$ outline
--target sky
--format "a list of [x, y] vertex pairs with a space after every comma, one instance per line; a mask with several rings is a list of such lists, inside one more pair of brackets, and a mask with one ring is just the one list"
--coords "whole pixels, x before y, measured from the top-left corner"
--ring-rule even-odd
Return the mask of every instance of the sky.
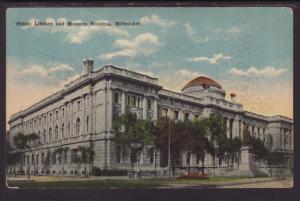
[[[232, 92], [237, 94], [236, 101], [242, 103], [245, 110], [269, 116], [274, 115], [282, 115], [293, 118], [293, 13], [291, 9], [282, 7], [238, 8], [198, 8], [193, 8], [11, 8], [7, 10], [6, 35], [7, 74], [6, 78], [7, 86], [7, 100], [6, 115], [7, 119], [13, 114], [30, 106], [36, 102], [61, 89], [64, 85], [80, 76], [82, 72], [82, 61], [87, 58], [94, 59], [94, 70], [109, 64], [146, 74], [158, 78], [160, 85], [167, 89], [179, 92], [188, 81], [200, 75], [208, 76], [220, 83], [225, 90], [227, 100]], [[91, 26], [89, 22], [108, 23], [113, 24], [118, 21], [129, 22], [138, 22], [138, 26]], [[38, 21], [54, 24], [51, 26], [33, 26]], [[88, 26], [65, 26], [68, 22], [80, 24], [87, 23]], [[28, 22], [29, 25], [19, 26], [23, 22]], [[56, 23], [64, 23], [64, 26], [57, 26]]]

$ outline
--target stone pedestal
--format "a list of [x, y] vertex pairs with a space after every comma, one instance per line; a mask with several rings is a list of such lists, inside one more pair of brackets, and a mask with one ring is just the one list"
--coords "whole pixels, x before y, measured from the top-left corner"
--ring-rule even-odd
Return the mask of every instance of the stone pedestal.
[[261, 176], [265, 176], [266, 174], [260, 170], [259, 169], [252, 160], [252, 155], [248, 146], [243, 146], [241, 149], [241, 155], [240, 162], [238, 170], [232, 171], [225, 175], [228, 176], [247, 176], [252, 177]]
[[250, 150], [248, 146], [243, 146], [241, 149], [241, 155], [239, 167], [239, 170], [249, 170], [250, 166], [251, 154], [249, 150]]

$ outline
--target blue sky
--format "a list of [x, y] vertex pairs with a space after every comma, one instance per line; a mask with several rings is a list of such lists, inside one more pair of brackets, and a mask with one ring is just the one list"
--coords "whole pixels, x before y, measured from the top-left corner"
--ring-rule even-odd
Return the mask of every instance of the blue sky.
[[[228, 93], [233, 92], [237, 93], [237, 100], [244, 104], [244, 108], [252, 111], [269, 115], [279, 114], [292, 117], [293, 41], [293, 15], [291, 9], [287, 8], [22, 8], [12, 8], [7, 11], [7, 83], [8, 115], [28, 106], [59, 89], [67, 82], [79, 76], [82, 70], [82, 60], [87, 57], [94, 59], [96, 69], [107, 64], [111, 64], [144, 73], [159, 78], [160, 82], [165, 88], [177, 91], [189, 80], [203, 74], [211, 77], [218, 81]], [[16, 26], [17, 21], [28, 21], [32, 22], [37, 20], [51, 22], [78, 21], [76, 22], [109, 21], [141, 22], [142, 26], [114, 27], [48, 27]], [[21, 91], [19, 95], [11, 94], [13, 90]], [[23, 94], [24, 90], [31, 92]]]

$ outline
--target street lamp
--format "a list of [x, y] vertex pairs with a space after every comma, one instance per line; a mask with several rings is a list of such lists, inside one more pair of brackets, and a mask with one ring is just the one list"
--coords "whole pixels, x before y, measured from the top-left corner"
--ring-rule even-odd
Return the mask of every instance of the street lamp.
[[133, 149], [134, 151], [134, 153], [131, 152], [131, 159], [130, 157], [132, 164], [132, 173], [134, 176], [135, 178], [134, 167], [134, 161], [135, 163], [134, 158], [136, 153], [135, 153], [137, 149], [141, 148], [142, 145], [138, 140], [134, 139], [129, 143], [129, 146], [132, 152]]

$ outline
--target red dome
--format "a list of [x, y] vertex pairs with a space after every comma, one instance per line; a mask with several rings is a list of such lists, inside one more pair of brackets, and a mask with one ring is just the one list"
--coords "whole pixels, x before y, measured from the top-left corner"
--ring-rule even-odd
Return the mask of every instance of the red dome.
[[212, 86], [216, 87], [220, 89], [222, 89], [221, 85], [212, 79], [207, 77], [201, 76], [198, 77], [188, 82], [182, 89], [183, 91], [186, 88], [196, 86], [204, 86], [202, 87]]

